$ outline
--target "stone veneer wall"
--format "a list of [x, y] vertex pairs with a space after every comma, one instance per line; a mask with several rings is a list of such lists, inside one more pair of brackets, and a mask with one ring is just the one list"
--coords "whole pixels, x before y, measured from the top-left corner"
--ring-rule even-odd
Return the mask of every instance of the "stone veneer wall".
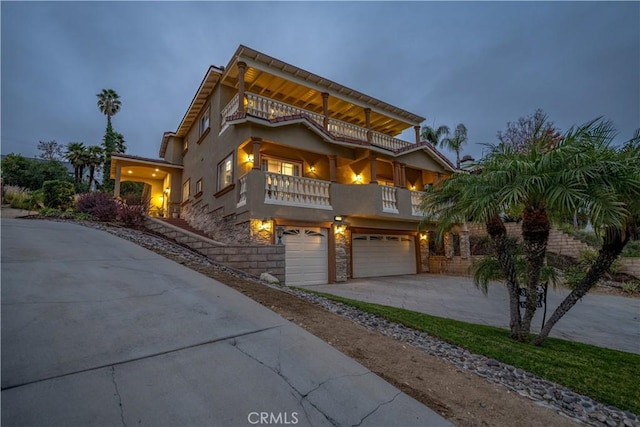
[[623, 272], [633, 276], [640, 279], [640, 258], [620, 258], [623, 265]]
[[245, 244], [268, 245], [272, 244], [271, 234], [273, 230], [273, 223], [271, 222], [268, 230], [260, 230], [261, 221], [254, 220], [237, 223], [237, 216], [233, 214], [225, 216], [223, 209], [218, 209], [213, 211], [209, 211], [207, 206], [198, 204], [188, 203], [182, 207], [181, 216], [184, 219], [193, 227], [204, 232], [214, 240], [229, 244]]
[[350, 233], [335, 233], [335, 245], [336, 267], [336, 282], [345, 282], [349, 277], [350, 265], [351, 261], [350, 256]]
[[258, 277], [262, 273], [267, 272], [284, 282], [285, 278], [285, 245], [257, 245], [253, 244], [235, 245], [222, 245], [187, 231], [165, 224], [158, 220], [146, 219], [145, 226], [151, 230], [164, 235], [186, 245], [216, 262], [246, 272]]

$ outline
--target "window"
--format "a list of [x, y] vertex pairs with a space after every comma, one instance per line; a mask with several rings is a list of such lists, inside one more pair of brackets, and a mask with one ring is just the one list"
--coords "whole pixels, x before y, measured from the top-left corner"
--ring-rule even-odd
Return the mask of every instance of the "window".
[[201, 195], [202, 191], [202, 179], [199, 179], [196, 183], [195, 196], [198, 197]]
[[182, 190], [182, 202], [186, 202], [189, 198], [190, 196], [190, 179], [188, 179], [188, 180], [184, 182]]
[[233, 182], [233, 154], [231, 154], [221, 162], [218, 166], [218, 191], [232, 184]]
[[208, 130], [210, 125], [210, 120], [209, 113], [210, 111], [208, 107], [203, 114], [200, 119], [200, 123], [199, 134], [203, 136], [204, 132]]
[[183, 140], [183, 148], [182, 146], [183, 152], [186, 152], [188, 149], [188, 138], [185, 137]]
[[263, 157], [262, 164], [262, 170], [269, 172], [292, 176], [300, 176], [300, 172], [302, 168], [301, 163], [280, 160], [268, 158]]

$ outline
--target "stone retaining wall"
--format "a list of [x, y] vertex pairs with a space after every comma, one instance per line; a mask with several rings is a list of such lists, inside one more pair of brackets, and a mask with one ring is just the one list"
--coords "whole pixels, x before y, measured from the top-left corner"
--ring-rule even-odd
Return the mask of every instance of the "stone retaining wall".
[[285, 278], [285, 247], [281, 245], [234, 245], [224, 244], [208, 239], [159, 221], [147, 218], [144, 224], [147, 228], [185, 245], [206, 256], [214, 261], [259, 277], [261, 273], [267, 272], [284, 282]]

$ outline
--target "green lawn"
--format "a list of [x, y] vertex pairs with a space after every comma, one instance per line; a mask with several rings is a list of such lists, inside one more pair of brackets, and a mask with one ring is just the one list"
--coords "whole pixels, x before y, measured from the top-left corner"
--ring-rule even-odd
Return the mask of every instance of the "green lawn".
[[312, 292], [326, 298], [352, 306], [361, 310], [427, 333], [444, 341], [460, 346], [474, 353], [483, 355], [514, 366], [564, 386], [578, 393], [587, 395], [600, 402], [621, 408], [640, 415], [640, 355], [629, 353], [553, 338], [549, 338], [543, 346], [538, 347], [513, 341], [508, 336], [508, 331], [500, 328], [473, 324], [438, 317], [402, 309], [357, 301], [322, 293]]

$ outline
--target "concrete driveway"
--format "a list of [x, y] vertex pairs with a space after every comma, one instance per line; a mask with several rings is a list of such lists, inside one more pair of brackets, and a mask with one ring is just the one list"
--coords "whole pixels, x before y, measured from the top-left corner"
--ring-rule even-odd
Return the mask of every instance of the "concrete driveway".
[[311, 425], [451, 425], [444, 419], [317, 338], [232, 289], [133, 244], [103, 232], [68, 223], [12, 219], [2, 219], [2, 301], [1, 420], [3, 425], [60, 425], [71, 426], [108, 425], [199, 426], [280, 424]]
[[[472, 323], [483, 324], [508, 328], [509, 324], [508, 303], [508, 294], [504, 285], [497, 283], [491, 283], [487, 297], [474, 286], [470, 278], [425, 274], [362, 279], [355, 279], [339, 284], [309, 286], [306, 288], [358, 300], [392, 306]], [[573, 307], [554, 327], [551, 336], [629, 352], [640, 353], [640, 299], [596, 294], [588, 294]], [[569, 291], [564, 289], [549, 289], [547, 319]], [[533, 330], [539, 331], [542, 318], [542, 309], [538, 309], [533, 322]]]

